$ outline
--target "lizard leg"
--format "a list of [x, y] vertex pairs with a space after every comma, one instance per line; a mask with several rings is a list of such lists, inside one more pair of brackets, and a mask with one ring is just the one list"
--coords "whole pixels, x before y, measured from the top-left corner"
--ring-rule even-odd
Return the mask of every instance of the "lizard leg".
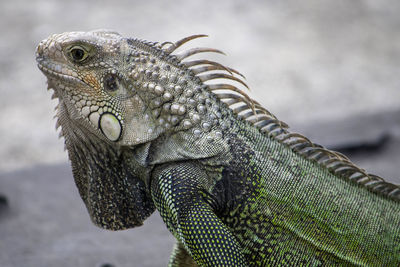
[[247, 265], [240, 247], [235, 238], [228, 228], [215, 213], [211, 205], [210, 196], [205, 189], [207, 180], [207, 176], [200, 166], [192, 163], [187, 162], [178, 164], [165, 165], [157, 167], [152, 173], [151, 191], [154, 202], [168, 228], [190, 255], [198, 266], [245, 266]]

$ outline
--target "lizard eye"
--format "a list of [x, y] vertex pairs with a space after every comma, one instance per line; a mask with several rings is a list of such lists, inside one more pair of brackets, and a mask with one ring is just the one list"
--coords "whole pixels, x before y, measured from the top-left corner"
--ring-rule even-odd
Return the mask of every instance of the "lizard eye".
[[104, 78], [104, 89], [109, 92], [113, 92], [117, 91], [119, 87], [119, 83], [117, 78], [116, 75], [111, 74], [107, 74]]
[[88, 53], [83, 47], [79, 46], [73, 46], [69, 51], [69, 55], [70, 57], [73, 61], [78, 63], [83, 61], [88, 57]]

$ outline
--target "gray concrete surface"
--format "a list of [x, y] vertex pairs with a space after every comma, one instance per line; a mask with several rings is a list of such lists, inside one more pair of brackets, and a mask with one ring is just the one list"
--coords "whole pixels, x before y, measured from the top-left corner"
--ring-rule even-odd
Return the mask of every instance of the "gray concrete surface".
[[141, 227], [124, 231], [114, 232], [103, 230], [96, 227], [91, 223], [87, 212], [74, 184], [69, 165], [64, 164], [40, 166], [24, 170], [0, 175], [0, 194], [4, 193], [8, 200], [8, 206], [0, 211], [0, 267], [50, 267], [54, 266], [63, 267], [75, 266], [86, 267], [98, 267], [106, 263], [112, 264], [116, 267], [128, 267], [137, 266], [141, 267], [166, 266], [174, 242], [172, 237], [166, 229], [159, 216], [155, 214]]
[[200, 1], [163, 1], [159, 0], [137, 1], [100, 1], [2, 0], [0, 4], [0, 193], [8, 198], [0, 200], [0, 266], [99, 266], [103, 263], [110, 263], [116, 266], [164, 266], [167, 261], [172, 240], [157, 214], [150, 218], [143, 227], [122, 232], [108, 232], [95, 228], [91, 223], [73, 184], [62, 142], [54, 131], [53, 109], [56, 103], [45, 89], [45, 78], [36, 67], [34, 52], [37, 43], [52, 33], [103, 28], [114, 29], [125, 35], [156, 41], [175, 40], [194, 33], [206, 33], [211, 37], [197, 41], [195, 45], [219, 48], [228, 53], [214, 58], [244, 73], [252, 90], [250, 94], [281, 119], [320, 144], [349, 151], [353, 160], [369, 171], [399, 183], [396, 167], [400, 162], [399, 114], [400, 106], [400, 15], [400, 2], [396, 0], [379, 1], [369, 0], [248, 1], [244, 0]]

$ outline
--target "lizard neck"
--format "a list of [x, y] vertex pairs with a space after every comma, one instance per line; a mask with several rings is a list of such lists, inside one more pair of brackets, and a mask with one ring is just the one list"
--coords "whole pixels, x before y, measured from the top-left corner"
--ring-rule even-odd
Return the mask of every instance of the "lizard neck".
[[154, 212], [155, 208], [150, 193], [145, 184], [146, 176], [149, 172], [135, 158], [131, 148], [112, 145], [99, 138], [94, 134], [89, 131], [85, 131], [85, 127], [77, 127], [73, 124], [79, 121], [73, 121], [69, 116], [68, 110], [62, 101], [58, 108], [58, 122], [62, 125], [62, 130], [61, 134], [65, 137], [65, 142], [71, 162], [74, 179], [80, 194], [85, 204], [93, 223], [102, 228], [113, 230], [119, 230], [126, 229], [142, 225], [143, 221]]

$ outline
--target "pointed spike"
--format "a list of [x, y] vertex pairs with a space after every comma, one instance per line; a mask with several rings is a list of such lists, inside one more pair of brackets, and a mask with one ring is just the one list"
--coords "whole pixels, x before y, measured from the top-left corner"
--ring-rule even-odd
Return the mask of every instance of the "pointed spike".
[[357, 171], [352, 174], [349, 178], [351, 180], [355, 180], [355, 181], [357, 180], [362, 176], [364, 175], [362, 174], [357, 170]]
[[268, 133], [269, 136], [275, 136], [269, 132], [271, 132], [271, 128], [272, 130], [275, 129], [271, 127], [275, 126], [275, 124], [274, 123], [270, 123], [259, 130], [263, 131], [261, 132]]
[[[260, 129], [264, 127], [270, 123], [270, 121], [268, 120], [260, 120], [262, 121], [259, 121], [256, 123], [256, 127]], [[280, 137], [278, 137], [276, 138], [280, 139]]]
[[384, 181], [384, 179], [383, 178], [373, 174], [369, 174], [370, 177], [376, 180]]
[[282, 142], [284, 142], [288, 139], [290, 138], [290, 133], [287, 133], [287, 134], [280, 136], [279, 140]]
[[246, 110], [250, 109], [251, 108], [247, 105], [249, 104], [244, 104], [242, 105], [232, 109], [233, 112], [237, 114], [238, 114], [243, 111]]
[[325, 164], [327, 168], [331, 169], [335, 169], [334, 170], [340, 167], [346, 166], [345, 165], [345, 164], [337, 159], [331, 159], [324, 162], [324, 164]]
[[256, 102], [252, 99], [242, 90], [241, 90], [235, 86], [230, 84], [210, 84], [208, 86], [211, 91], [220, 90], [230, 90], [236, 92], [240, 94], [253, 103], [253, 106], [256, 107]]
[[231, 98], [223, 102], [227, 105], [228, 106], [229, 106], [242, 102], [241, 99]]
[[266, 114], [273, 118], [277, 119], [273, 114], [259, 104], [258, 103], [254, 103], [255, 108], [262, 110]]
[[293, 149], [297, 152], [302, 150], [304, 148], [308, 146], [308, 144], [306, 143], [300, 143], [296, 145], [291, 148]]
[[199, 65], [206, 65], [219, 66], [221, 70], [225, 70], [229, 72], [230, 74], [234, 73], [240, 76], [244, 79], [245, 79], [245, 76], [236, 70], [229, 67], [227, 67], [217, 62], [208, 60], [193, 60], [191, 61], [183, 62], [188, 68], [191, 67]]
[[[386, 188], [384, 183], [379, 183], [377, 184], [373, 187], [372, 186], [373, 191], [378, 192], [382, 192], [383, 194]], [[361, 183], [363, 182], [363, 179], [359, 181], [356, 182]]]
[[271, 113], [267, 110], [263, 108], [260, 108], [260, 106], [255, 104], [252, 105], [254, 105], [254, 109], [257, 110], [261, 111], [263, 113], [269, 117], [276, 120], [278, 119]]
[[[160, 48], [164, 50], [164, 51], [168, 53], [167, 50], [172, 46], [174, 46], [174, 43], [169, 41], [165, 41], [167, 42], [164, 42], [160, 44]], [[166, 49], [162, 48], [167, 45], [169, 45], [171, 46]]]
[[335, 151], [333, 152], [340, 158], [345, 161], [350, 162], [349, 158], [343, 154], [339, 152]]
[[283, 133], [287, 133], [287, 130], [279, 126], [280, 125], [275, 123], [275, 122], [271, 123], [277, 127], [275, 128], [273, 128], [271, 132], [274, 133], [275, 136], [279, 135]]
[[289, 133], [290, 137], [294, 137], [302, 139], [306, 142], [310, 143], [308, 144], [312, 144], [312, 143], [309, 139], [302, 135], [297, 133], [290, 133], [290, 135]]
[[334, 158], [332, 158], [326, 161], [325, 162], [326, 165], [330, 167], [329, 165], [332, 164], [334, 165], [335, 162], [336, 164], [338, 160]]
[[233, 104], [238, 103], [240, 102], [245, 103], [251, 107], [252, 106], [252, 102], [249, 102], [249, 100], [245, 98], [241, 95], [234, 94], [230, 93], [219, 93], [215, 95], [220, 99], [226, 99], [233, 98], [231, 99], [235, 99], [239, 100], [231, 104], [228, 104], [228, 106], [232, 105]]
[[303, 144], [304, 141], [300, 139], [296, 139], [296, 140], [289, 142], [288, 145], [292, 148], [297, 145], [299, 144]]
[[324, 160], [329, 159], [329, 156], [322, 152], [314, 159], [318, 162], [318, 163], [323, 165], [324, 161]]
[[243, 101], [245, 99], [240, 95], [229, 93], [220, 93], [216, 95], [219, 97], [217, 98], [224, 99], [231, 98], [235, 99], [239, 99]]
[[310, 156], [310, 159], [313, 159], [317, 162], [319, 162], [320, 158], [324, 155], [322, 153], [317, 151], [318, 152], [313, 151]]
[[341, 166], [339, 165], [334, 167], [334, 171], [337, 173], [341, 172], [339, 173], [347, 172], [351, 171], [355, 169], [355, 167], [350, 165], [342, 164]]
[[[272, 126], [277, 124], [272, 120], [267, 120], [264, 122], [266, 122], [264, 126], [260, 127], [260, 130], [264, 132], [269, 132], [271, 127]], [[280, 132], [279, 135], [281, 134]]]
[[280, 126], [283, 128], [289, 128], [289, 125], [282, 121], [279, 121]]
[[[356, 183], [361, 184], [363, 184], [368, 181], [368, 177], [369, 176], [365, 175], [361, 177], [359, 177], [361, 178], [357, 180]], [[374, 191], [377, 187], [381, 187], [383, 186], [380, 182], [378, 185], [373, 188]]]
[[217, 62], [205, 59], [197, 59], [199, 60], [194, 60], [183, 62], [187, 67], [191, 67], [199, 65], [219, 65], [223, 66], [223, 65]]
[[162, 46], [168, 43], [172, 45], [166, 49], [165, 48], [165, 52], [169, 54], [171, 53], [181, 46], [187, 42], [192, 40], [195, 39], [203, 37], [208, 37], [208, 35], [202, 34], [197, 34], [199, 35], [194, 35], [188, 36], [179, 40], [174, 43], [170, 42], [164, 42]]
[[[353, 168], [339, 168], [335, 170], [334, 171], [334, 172], [340, 175], [346, 176], [346, 177], [350, 175], [353, 171]], [[365, 181], [368, 182], [368, 181], [369, 180]]]
[[228, 69], [227, 69], [220, 66], [212, 65], [208, 65], [210, 66], [204, 66], [190, 69], [194, 72], [195, 75], [206, 72], [210, 71], [219, 70], [224, 70], [228, 71], [232, 76], [234, 74]]
[[291, 147], [297, 144], [302, 143], [304, 142], [300, 139], [295, 139], [293, 140], [289, 139], [289, 140], [285, 142], [285, 144]]
[[397, 189], [395, 188], [394, 188], [391, 186], [386, 186], [386, 191], [385, 189], [386, 192], [385, 193], [390, 196], [391, 196], [391, 192], [393, 192], [393, 191]]
[[243, 114], [238, 114], [239, 117], [243, 119], [248, 120], [248, 118], [253, 117], [251, 116], [255, 116], [255, 114], [251, 111], [249, 112], [247, 112]]
[[394, 188], [388, 195], [390, 195], [395, 196], [395, 195], [400, 193], [400, 188], [396, 188], [398, 187]]
[[304, 153], [306, 153], [310, 155], [310, 159], [314, 159], [315, 161], [319, 161], [319, 160], [321, 157], [322, 152], [318, 149], [320, 148], [314, 147], [308, 147]]
[[180, 53], [175, 55], [177, 58], [177, 59], [181, 61], [182, 60], [186, 58], [195, 54], [207, 52], [212, 52], [221, 54], [225, 55], [225, 53], [217, 49], [202, 47], [197, 47], [199, 48], [194, 48], [186, 50]]
[[55, 125], [56, 130], [61, 127], [61, 125], [60, 120], [56, 120], [56, 127]]
[[257, 123], [258, 122], [262, 121], [269, 120], [269, 116], [268, 118], [265, 114], [262, 113], [258, 114], [258, 113], [254, 115], [254, 112], [251, 119], [250, 118], [248, 119], [253, 125]]
[[[252, 99], [245, 93], [241, 90], [237, 88], [237, 87], [230, 84], [211, 84], [207, 86], [211, 91], [222, 90], [230, 90], [238, 93], [244, 97], [247, 101], [246, 103], [250, 103], [250, 106], [254, 113], [255, 113], [255, 110], [256, 106], [253, 99]], [[218, 97], [218, 92], [217, 95]]]
[[262, 111], [258, 111], [257, 109], [256, 114], [250, 109], [249, 111], [244, 114], [243, 114], [240, 116], [246, 119], [249, 118], [253, 116], [255, 116], [262, 113], [260, 112]]
[[254, 124], [260, 121], [268, 120], [268, 117], [264, 114], [260, 113], [256, 112], [258, 113], [254, 115], [254, 111], [253, 113], [253, 118], [251, 120], [253, 124]]
[[280, 125], [275, 123], [271, 123], [271, 124], [267, 126], [269, 127], [264, 130], [267, 130], [269, 135], [271, 136], [275, 136], [279, 134], [281, 130], [282, 131], [283, 130]]
[[215, 79], [228, 79], [236, 81], [240, 83], [246, 87], [247, 88], [249, 88], [247, 84], [242, 80], [238, 78], [231, 75], [226, 74], [222, 73], [209, 73], [211, 74], [197, 75], [197, 77], [199, 77], [202, 82], [203, 82]]
[[243, 93], [244, 92], [233, 85], [229, 84], [211, 84], [207, 86], [211, 91], [218, 90], [231, 90], [239, 93]]

